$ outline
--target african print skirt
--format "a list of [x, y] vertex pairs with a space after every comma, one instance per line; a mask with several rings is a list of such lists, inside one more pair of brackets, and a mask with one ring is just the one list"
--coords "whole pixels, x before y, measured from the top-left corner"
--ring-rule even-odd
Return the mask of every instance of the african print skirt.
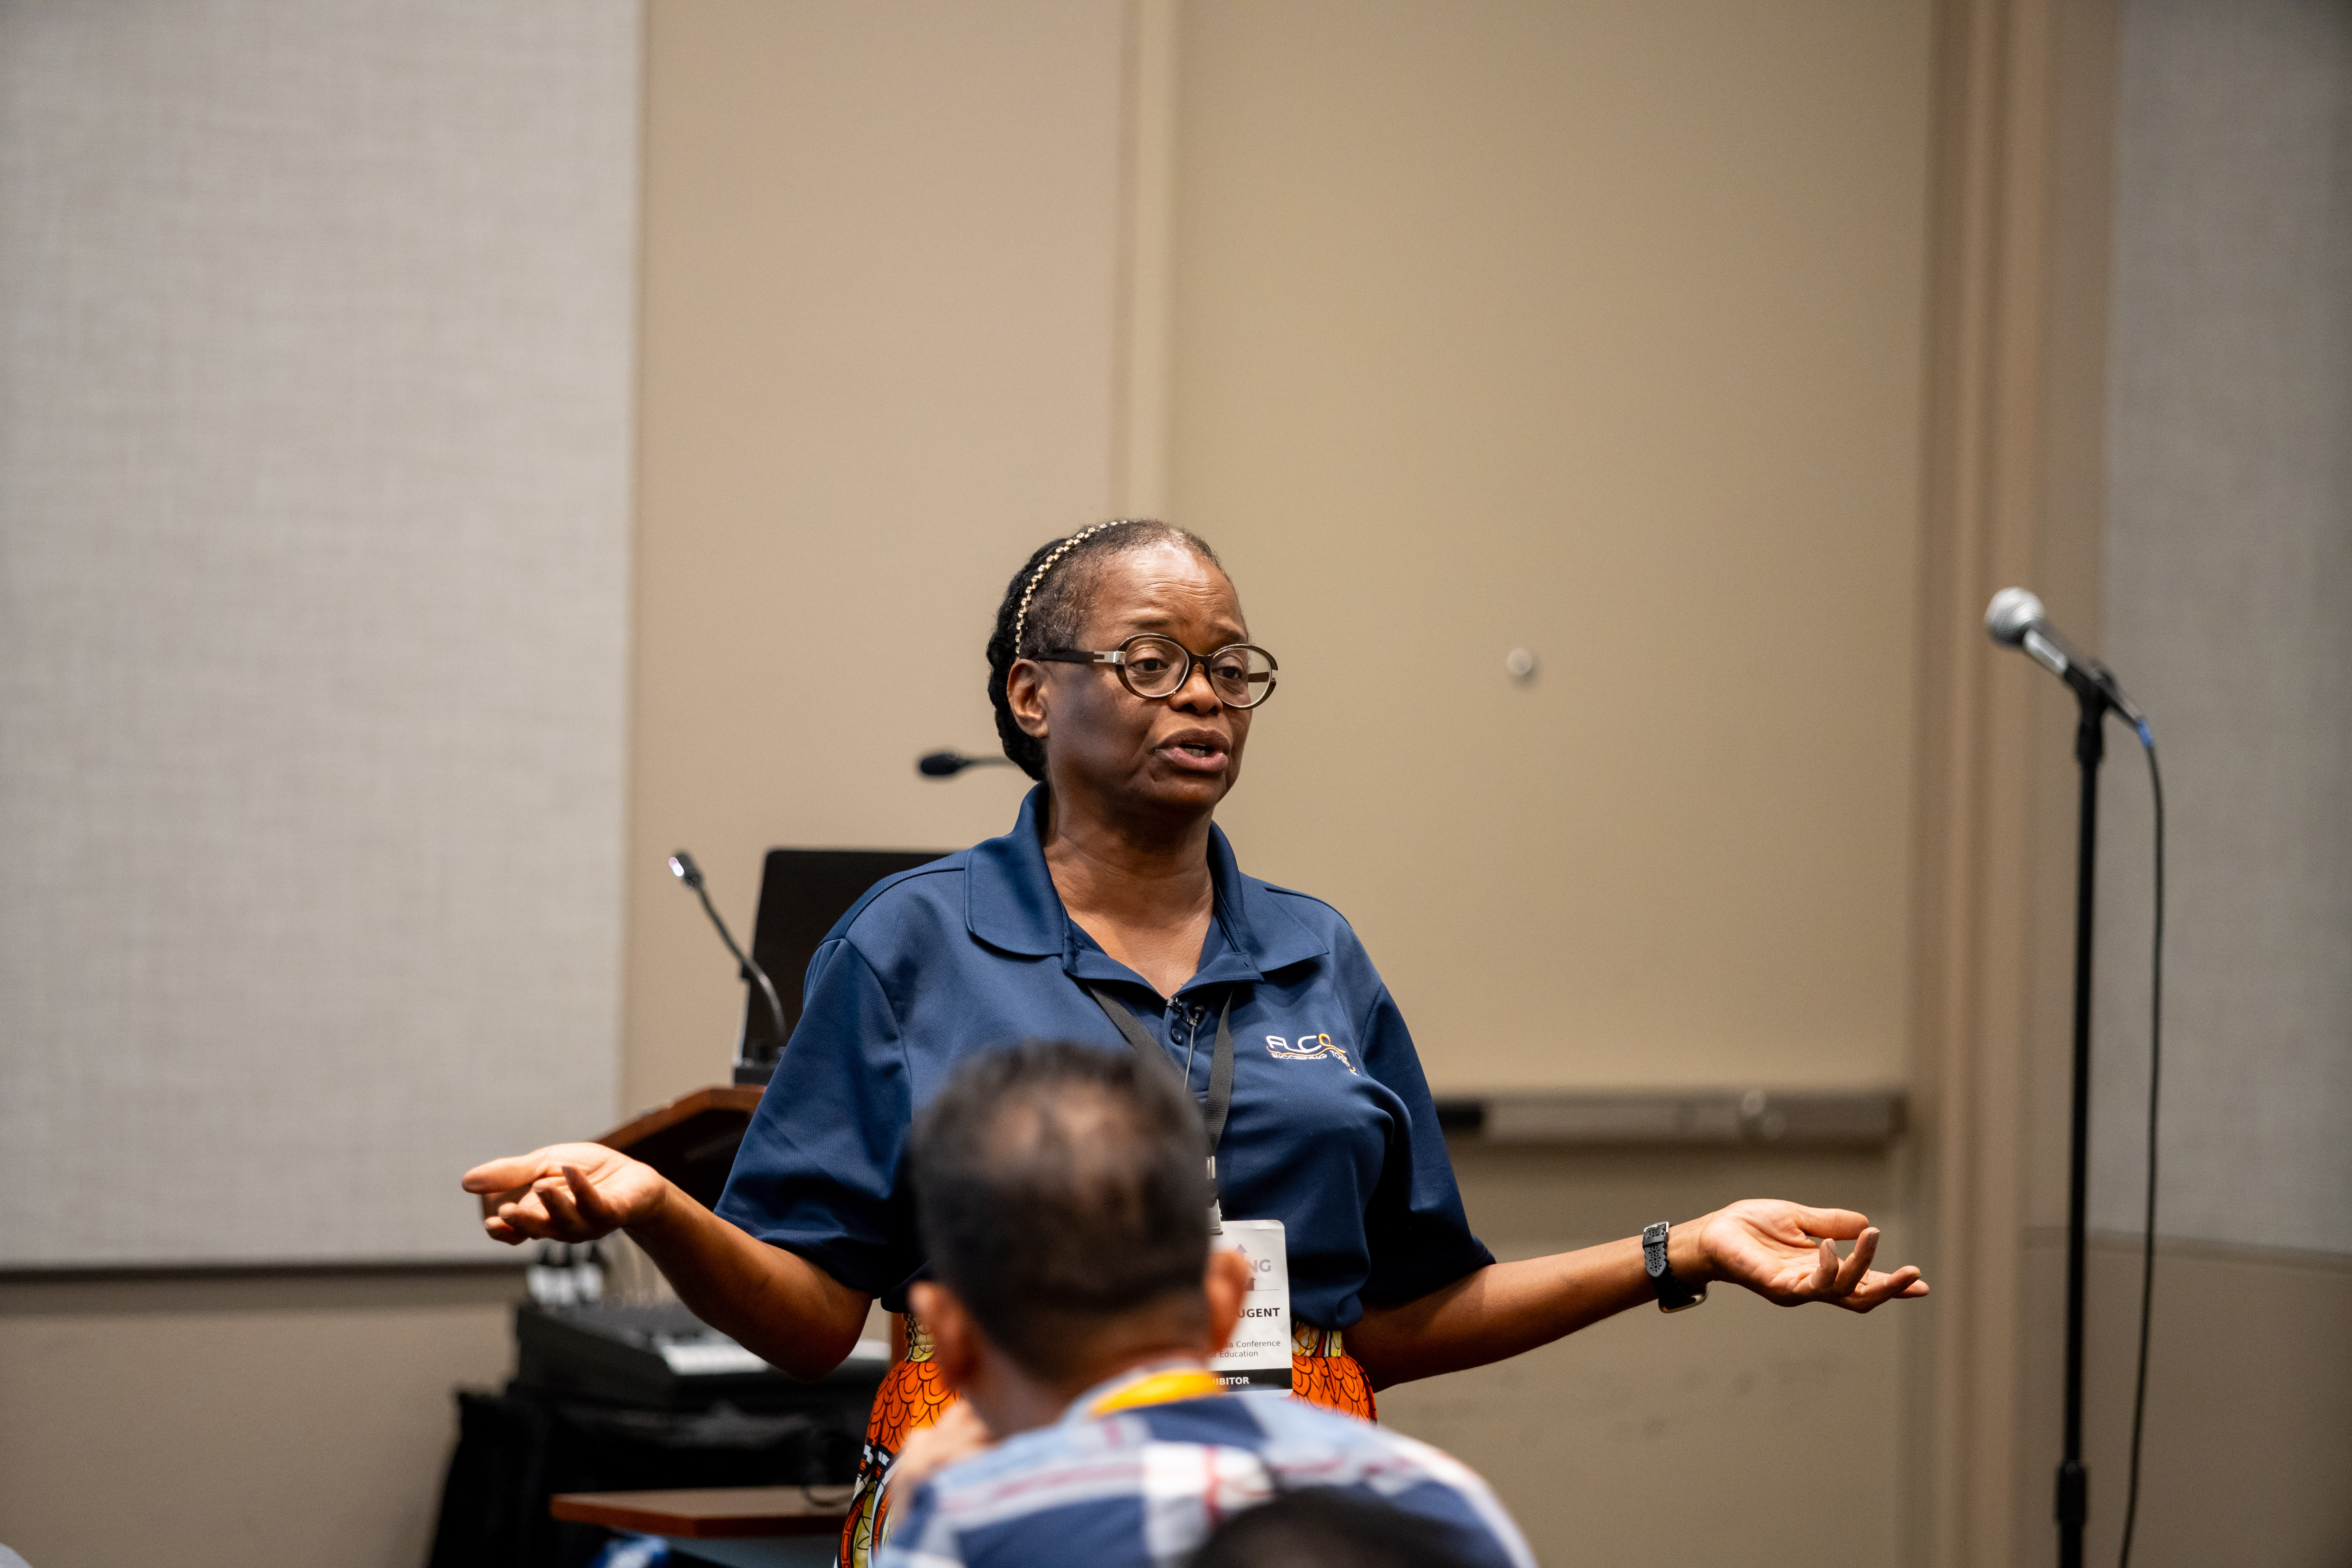
[[[904, 1317], [903, 1350], [880, 1384], [870, 1414], [864, 1447], [838, 1554], [839, 1568], [867, 1568], [874, 1546], [887, 1530], [889, 1497], [882, 1483], [910, 1433], [936, 1422], [956, 1399], [939, 1376], [928, 1334], [910, 1312]], [[1367, 1421], [1377, 1421], [1376, 1397], [1364, 1370], [1343, 1348], [1341, 1331], [1297, 1324], [1293, 1334], [1292, 1395]]]

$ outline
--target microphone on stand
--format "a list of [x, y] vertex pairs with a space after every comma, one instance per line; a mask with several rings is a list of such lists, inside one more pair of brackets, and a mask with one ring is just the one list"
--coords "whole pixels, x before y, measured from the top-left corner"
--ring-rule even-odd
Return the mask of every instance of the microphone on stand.
[[[763, 995], [772, 1016], [779, 1050], [790, 1034], [780, 998], [768, 975], [738, 944], [708, 895], [703, 873], [688, 850], [679, 849], [668, 858], [671, 872], [697, 894], [705, 911], [729, 950], [738, 962], [740, 977], [748, 984], [756, 983]], [[746, 1065], [739, 1059], [738, 1067]]]
[[2127, 1554], [2137, 1497], [2139, 1445], [2144, 1403], [2156, 1218], [2158, 1029], [2160, 1023], [2163, 914], [2163, 802], [2151, 726], [2104, 663], [2075, 649], [2050, 622], [2037, 595], [2014, 585], [1996, 593], [1987, 607], [1985, 627], [1996, 645], [2019, 648], [2066, 683], [2077, 698], [2079, 715], [2074, 751], [2080, 772], [2074, 946], [2062, 1458], [2055, 1479], [2061, 1568], [2082, 1568], [2087, 1514], [2087, 1469], [2081, 1456], [2084, 1406], [2088, 1163], [2098, 774], [2104, 754], [2104, 724], [2110, 710], [2132, 722], [2147, 760], [2155, 810], [2156, 862], [2148, 1143], [2138, 1384], [2135, 1396], [2130, 1479], [2124, 1539]]
[[1002, 756], [976, 756], [961, 753], [951, 750], [941, 750], [924, 754], [917, 762], [918, 772], [923, 776], [940, 778], [951, 777], [967, 768], [978, 766], [1012, 765], [1011, 759]]
[[2076, 650], [2046, 617], [2043, 604], [2030, 590], [2012, 586], [1997, 592], [1988, 605], [1985, 620], [1988, 636], [1999, 646], [2018, 647], [2083, 695], [2094, 697], [2114, 707], [2138, 729], [2143, 744], [2153, 744], [2146, 715], [2122, 690], [2112, 671], [2101, 662]]

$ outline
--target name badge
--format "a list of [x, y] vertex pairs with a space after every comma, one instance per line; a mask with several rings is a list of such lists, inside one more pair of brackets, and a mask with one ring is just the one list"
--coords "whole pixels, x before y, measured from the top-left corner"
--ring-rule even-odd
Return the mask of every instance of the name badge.
[[1241, 1315], [1226, 1348], [1212, 1362], [1212, 1369], [1228, 1387], [1256, 1386], [1289, 1390], [1292, 1384], [1292, 1350], [1285, 1230], [1280, 1221], [1223, 1219], [1221, 1233], [1211, 1237], [1215, 1250], [1238, 1252], [1250, 1265], [1250, 1288], [1244, 1297]]

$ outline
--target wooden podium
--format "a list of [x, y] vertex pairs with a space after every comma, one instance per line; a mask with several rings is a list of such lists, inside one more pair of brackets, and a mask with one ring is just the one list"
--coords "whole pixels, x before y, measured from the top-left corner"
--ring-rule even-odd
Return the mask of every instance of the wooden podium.
[[737, 1151], [763, 1090], [758, 1086], [730, 1086], [698, 1089], [642, 1114], [598, 1137], [594, 1142], [642, 1161], [708, 1207], [717, 1205]]
[[[554, 1519], [664, 1538], [677, 1554], [738, 1568], [813, 1568], [833, 1563], [848, 1509], [849, 1487], [782, 1486], [557, 1494], [549, 1502]], [[632, 1119], [593, 1141], [646, 1163], [706, 1206], [716, 1205], [762, 1090], [756, 1085], [700, 1088]]]

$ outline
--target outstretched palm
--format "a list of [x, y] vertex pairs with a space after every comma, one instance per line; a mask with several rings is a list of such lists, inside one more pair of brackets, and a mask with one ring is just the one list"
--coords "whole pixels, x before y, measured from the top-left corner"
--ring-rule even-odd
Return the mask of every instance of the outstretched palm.
[[[1782, 1200], [1757, 1200], [1738, 1202], [1701, 1221], [1702, 1240], [1716, 1277], [1738, 1283], [1783, 1306], [1822, 1300], [1864, 1313], [1892, 1299], [1925, 1297], [1930, 1290], [1916, 1267], [1906, 1266], [1889, 1274], [1870, 1270], [1880, 1234], [1862, 1215], [1850, 1211], [1813, 1208]], [[1840, 1258], [1834, 1241], [1854, 1240], [1851, 1254]]]
[[569, 1143], [545, 1147], [529, 1154], [491, 1161], [465, 1173], [464, 1189], [480, 1196], [487, 1234], [511, 1246], [531, 1238], [577, 1243], [594, 1240], [646, 1216], [664, 1198], [667, 1184], [649, 1167], [602, 1144]]

